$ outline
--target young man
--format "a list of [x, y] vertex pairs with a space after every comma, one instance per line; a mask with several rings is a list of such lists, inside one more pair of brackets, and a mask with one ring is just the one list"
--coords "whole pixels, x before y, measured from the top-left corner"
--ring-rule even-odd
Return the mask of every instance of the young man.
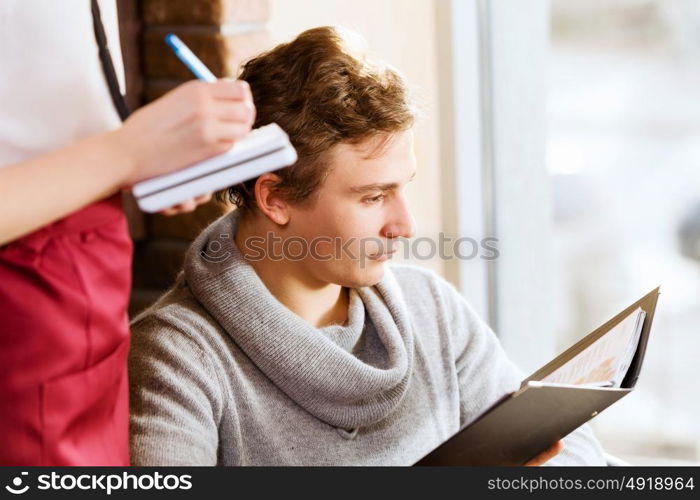
[[[399, 240], [415, 233], [404, 190], [416, 173], [412, 130], [414, 115], [403, 81], [394, 70], [374, 64], [353, 51], [339, 31], [319, 27], [247, 63], [240, 77], [251, 85], [257, 112], [256, 127], [275, 121], [287, 131], [300, 156], [296, 165], [231, 188], [228, 193], [240, 208], [209, 226], [192, 245], [175, 287], [133, 323], [133, 349], [130, 356], [132, 408], [132, 462], [141, 465], [409, 465], [421, 458], [506, 393], [516, 389], [524, 376], [507, 358], [494, 335], [452, 286], [431, 272], [408, 266], [385, 266]], [[604, 464], [602, 449], [586, 426], [566, 437], [564, 451], [550, 461], [554, 464]], [[533, 463], [542, 463], [560, 450], [556, 448]]]

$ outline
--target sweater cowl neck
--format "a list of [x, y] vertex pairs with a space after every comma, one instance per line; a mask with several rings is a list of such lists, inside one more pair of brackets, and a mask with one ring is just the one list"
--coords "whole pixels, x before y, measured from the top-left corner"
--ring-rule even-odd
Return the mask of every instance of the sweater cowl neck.
[[[351, 429], [372, 424], [385, 418], [399, 405], [408, 388], [414, 361], [413, 332], [401, 291], [389, 267], [385, 268], [384, 278], [377, 285], [350, 290], [349, 324], [345, 326], [336, 325], [320, 329], [313, 327], [279, 302], [270, 292], [238, 249], [234, 241], [239, 214], [235, 211], [216, 220], [194, 241], [185, 258], [184, 273], [185, 279], [193, 294], [238, 346], [267, 377], [276, 386], [307, 411], [328, 424], [345, 429]], [[334, 330], [360, 333], [364, 322], [370, 322], [385, 352], [386, 360], [379, 366], [367, 364], [352, 354], [349, 348], [330, 339]]]

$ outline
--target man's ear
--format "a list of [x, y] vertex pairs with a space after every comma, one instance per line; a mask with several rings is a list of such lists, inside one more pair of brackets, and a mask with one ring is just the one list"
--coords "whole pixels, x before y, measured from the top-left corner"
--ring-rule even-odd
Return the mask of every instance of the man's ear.
[[282, 179], [277, 175], [273, 173], [266, 173], [258, 177], [254, 187], [254, 192], [257, 206], [260, 211], [272, 221], [277, 224], [283, 226], [289, 222], [290, 215], [289, 210], [289, 204], [280, 196], [280, 192], [277, 188]]

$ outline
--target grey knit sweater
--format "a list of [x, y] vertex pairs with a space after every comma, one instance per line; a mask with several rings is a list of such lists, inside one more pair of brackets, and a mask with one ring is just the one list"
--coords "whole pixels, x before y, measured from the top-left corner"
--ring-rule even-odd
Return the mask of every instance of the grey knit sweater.
[[[207, 228], [192, 245], [176, 285], [151, 308], [134, 320], [130, 359], [131, 395], [131, 452], [134, 465], [410, 465], [441, 443], [504, 394], [516, 390], [524, 376], [507, 358], [495, 336], [452, 286], [431, 272], [408, 266], [389, 266], [383, 280], [375, 286], [351, 290], [348, 324], [315, 329], [276, 300], [232, 242], [237, 222], [236, 214], [223, 217]], [[604, 465], [603, 451], [586, 425], [565, 438], [566, 449], [549, 463]], [[212, 248], [225, 248], [215, 259], [206, 251]]]

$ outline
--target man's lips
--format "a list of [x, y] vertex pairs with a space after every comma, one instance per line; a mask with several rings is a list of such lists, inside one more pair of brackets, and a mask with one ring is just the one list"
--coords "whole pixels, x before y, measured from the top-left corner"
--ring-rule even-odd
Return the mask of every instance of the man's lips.
[[395, 252], [396, 254], [396, 250], [392, 250], [390, 251], [371, 255], [370, 258], [374, 260], [386, 260], [390, 258]]

